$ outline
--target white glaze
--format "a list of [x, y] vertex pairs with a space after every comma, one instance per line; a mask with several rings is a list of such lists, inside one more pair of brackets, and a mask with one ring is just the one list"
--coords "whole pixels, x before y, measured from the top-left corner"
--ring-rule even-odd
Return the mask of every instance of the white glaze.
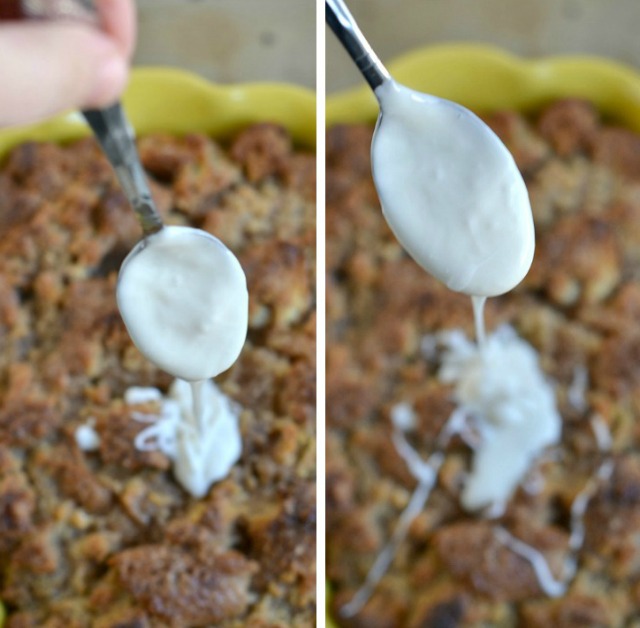
[[122, 266], [117, 287], [117, 300], [120, 311], [131, 338], [138, 348], [150, 361], [177, 378], [189, 381], [197, 381], [213, 377], [230, 367], [237, 358], [246, 338], [248, 315], [248, 297], [245, 275], [237, 259], [219, 240], [203, 231], [186, 227], [170, 226], [146, 238], [129, 254]]
[[495, 538], [512, 551], [528, 561], [533, 569], [539, 584], [544, 593], [551, 597], [557, 597], [561, 596], [566, 592], [567, 584], [565, 580], [554, 577], [549, 564], [544, 556], [539, 550], [515, 537], [508, 530], [498, 525], [494, 530]]
[[407, 505], [402, 512], [395, 527], [391, 538], [378, 554], [367, 574], [366, 580], [349, 602], [339, 610], [344, 617], [350, 617], [356, 615], [368, 601], [378, 583], [387, 571], [393, 560], [401, 543], [405, 539], [411, 524], [415, 518], [423, 509], [432, 491], [445, 458], [444, 453], [440, 449], [446, 447], [450, 439], [460, 427], [459, 415], [454, 412], [438, 435], [437, 443], [439, 448], [430, 455], [427, 460], [422, 460], [419, 454], [410, 444], [406, 438], [405, 432], [413, 428], [415, 423], [415, 412], [409, 404], [403, 403], [394, 406], [391, 411], [391, 416], [393, 428], [392, 439], [397, 452], [404, 460], [409, 470], [418, 483], [411, 496]]
[[[151, 424], [139, 433], [135, 441], [135, 446], [142, 451], [160, 450], [172, 460], [174, 474], [178, 482], [193, 496], [197, 498], [204, 496], [212, 484], [226, 477], [241, 455], [242, 446], [238, 418], [240, 409], [219, 390], [211, 380], [201, 381], [199, 404], [194, 404], [192, 392], [193, 386], [183, 380], [174, 380], [167, 397], [160, 396], [160, 415], [143, 415], [139, 413], [133, 418]], [[145, 396], [139, 391], [146, 391], [149, 398], [160, 392], [153, 388], [138, 389], [138, 396]], [[194, 409], [195, 405], [201, 409], [198, 417]]]
[[90, 452], [98, 450], [100, 445], [100, 437], [91, 421], [86, 424], [79, 425], [76, 429], [74, 434], [76, 442], [79, 448], [84, 451]]
[[401, 402], [393, 406], [391, 410], [391, 417], [392, 423], [397, 430], [401, 430], [403, 432], [409, 431], [415, 427], [417, 419], [415, 412], [411, 405], [405, 402]]
[[472, 296], [472, 305], [474, 317], [474, 322], [476, 334], [476, 341], [479, 346], [483, 347], [486, 341], [486, 333], [484, 319], [484, 309], [486, 301], [486, 297]]
[[439, 376], [443, 382], [454, 384], [454, 397], [459, 407], [469, 418], [480, 439], [475, 445], [471, 471], [467, 478], [461, 497], [461, 503], [466, 509], [477, 510], [506, 502], [526, 474], [534, 460], [545, 448], [558, 442], [561, 428], [561, 417], [557, 411], [554, 390], [542, 373], [535, 350], [509, 328], [504, 328], [489, 336], [481, 349], [459, 332], [451, 332], [440, 336], [445, 345]]
[[162, 394], [159, 389], [151, 387], [139, 387], [135, 386], [127, 389], [124, 395], [124, 400], [127, 405], [132, 405], [141, 404], [149, 402], [158, 402], [162, 400]]
[[601, 416], [596, 414], [591, 417], [590, 422], [599, 451], [604, 452], [610, 452], [613, 445], [611, 433], [607, 424]]
[[579, 365], [574, 370], [574, 377], [567, 391], [567, 398], [570, 405], [578, 412], [584, 412], [588, 406], [587, 400], [588, 380], [588, 372], [585, 366]]
[[533, 220], [526, 186], [510, 153], [484, 122], [457, 104], [413, 91], [392, 81], [386, 81], [375, 91], [382, 108], [372, 146], [372, 167], [374, 180], [386, 219], [399, 241], [418, 264], [453, 290], [476, 296], [494, 296], [507, 292], [521, 281], [531, 265], [534, 248]]

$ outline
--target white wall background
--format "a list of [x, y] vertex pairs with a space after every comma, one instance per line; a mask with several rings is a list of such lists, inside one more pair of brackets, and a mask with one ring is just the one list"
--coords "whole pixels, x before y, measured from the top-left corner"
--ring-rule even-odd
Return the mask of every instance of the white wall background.
[[[518, 54], [537, 55], [568, 52], [604, 55], [640, 67], [640, 0], [348, 0], [350, 7], [370, 41], [384, 61], [417, 46], [448, 41], [490, 42]], [[313, 88], [315, 84], [315, 0], [137, 0], [139, 15], [139, 41], [135, 63], [171, 65], [192, 70], [219, 82], [263, 80], [284, 80]], [[332, 34], [327, 31], [327, 87], [330, 92], [357, 83], [361, 80]]]
[[212, 80], [222, 83], [266, 80], [291, 82], [315, 89], [315, 0], [137, 0], [139, 27], [138, 44], [134, 63], [138, 65], [162, 65], [175, 66], [196, 72]]

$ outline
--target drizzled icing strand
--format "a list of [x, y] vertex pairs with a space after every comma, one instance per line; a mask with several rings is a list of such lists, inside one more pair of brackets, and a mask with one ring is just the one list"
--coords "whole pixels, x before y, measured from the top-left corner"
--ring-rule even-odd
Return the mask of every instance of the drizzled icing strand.
[[579, 412], [584, 412], [588, 407], [586, 396], [588, 381], [588, 370], [582, 365], [574, 368], [574, 377], [567, 391], [567, 398], [572, 407]]
[[[569, 552], [564, 562], [562, 576], [559, 580], [553, 576], [551, 569], [544, 555], [539, 550], [515, 537], [505, 529], [499, 526], [495, 530], [496, 539], [529, 562], [538, 580], [539, 585], [544, 592], [551, 597], [558, 597], [565, 594], [577, 571], [578, 561], [578, 555], [584, 545], [585, 531], [584, 519], [588, 506], [601, 484], [610, 478], [614, 468], [613, 458], [607, 456], [598, 466], [593, 475], [588, 479], [583, 488], [576, 496], [571, 504], [570, 534], [568, 544]], [[590, 422], [599, 451], [605, 453], [610, 451], [611, 441], [611, 436], [606, 423], [597, 415], [592, 418]]]
[[[411, 426], [407, 419], [409, 407], [405, 404], [399, 404], [392, 409], [391, 415], [393, 426], [392, 440], [399, 454], [405, 461], [409, 470], [418, 482], [407, 505], [399, 517], [391, 538], [378, 555], [368, 573], [364, 583], [349, 602], [340, 611], [343, 616], [348, 617], [356, 615], [367, 602], [379, 582], [387, 571], [395, 556], [398, 548], [406, 537], [409, 528], [414, 519], [423, 509], [435, 484], [440, 469], [446, 457], [441, 450], [434, 451], [425, 462], [406, 439], [405, 430]], [[439, 448], [444, 448], [461, 424], [460, 415], [454, 412], [440, 432], [437, 440]]]
[[551, 597], [559, 597], [565, 593], [567, 586], [565, 581], [556, 579], [553, 574], [547, 561], [542, 553], [526, 543], [518, 539], [507, 530], [501, 526], [495, 526], [494, 531], [495, 537], [498, 541], [529, 562], [533, 569], [540, 585], [544, 592]]

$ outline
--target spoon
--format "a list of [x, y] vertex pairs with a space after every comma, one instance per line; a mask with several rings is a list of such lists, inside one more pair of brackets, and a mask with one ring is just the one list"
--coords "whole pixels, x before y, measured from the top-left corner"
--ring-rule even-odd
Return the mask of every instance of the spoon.
[[22, 0], [1, 0], [0, 5], [0, 19], [69, 19], [91, 23], [97, 23], [97, 13], [94, 0], [48, 0], [44, 1]]
[[214, 377], [231, 366], [243, 348], [248, 326], [248, 297], [245, 275], [236, 257], [221, 241], [203, 230], [177, 226], [164, 226], [154, 204], [136, 148], [133, 133], [120, 104], [115, 104], [105, 109], [87, 110], [82, 112], [109, 160], [126, 195], [140, 222], [144, 236], [133, 248], [123, 262], [118, 275], [116, 298], [122, 318], [135, 345], [152, 362], [175, 377], [190, 381], [198, 381]]
[[104, 109], [83, 110], [82, 114], [92, 130], [115, 172], [120, 184], [140, 222], [144, 236], [148, 236], [158, 232], [164, 226], [153, 201], [146, 179], [145, 173], [140, 161], [135, 144], [133, 131], [127, 120], [120, 102], [114, 104]]
[[385, 218], [401, 244], [421, 267], [452, 289], [479, 298], [499, 295], [515, 287], [526, 274], [532, 262], [534, 247], [533, 219], [526, 186], [510, 153], [493, 131], [473, 113], [457, 103], [413, 90], [396, 82], [374, 52], [342, 0], [326, 0], [326, 20], [357, 66], [378, 100], [380, 110], [371, 145], [372, 173]]
[[[117, 281], [116, 296], [120, 313], [134, 343], [149, 360], [176, 377], [195, 382], [213, 377], [230, 367], [237, 358], [246, 338], [248, 323], [248, 299], [246, 278], [238, 260], [221, 241], [203, 230], [177, 226], [164, 226], [153, 200], [137, 150], [133, 130], [119, 101], [105, 108], [88, 109], [81, 112], [114, 170], [117, 178], [141, 225], [143, 237], [133, 248], [121, 265]], [[94, 0], [49, 0], [45, 3], [33, 3], [22, 0], [9, 0], [9, 16], [13, 19], [72, 19], [100, 28], [100, 21]]]
[[149, 360], [175, 377], [191, 381], [208, 379], [229, 368], [238, 357], [247, 334], [248, 299], [245, 275], [237, 259], [221, 241], [203, 230], [176, 226], [164, 226], [153, 202], [137, 152], [132, 131], [119, 104], [107, 108], [82, 112], [115, 171], [118, 179], [140, 222], [144, 237], [136, 244], [122, 263], [118, 277], [116, 295], [121, 316], [134, 343]]

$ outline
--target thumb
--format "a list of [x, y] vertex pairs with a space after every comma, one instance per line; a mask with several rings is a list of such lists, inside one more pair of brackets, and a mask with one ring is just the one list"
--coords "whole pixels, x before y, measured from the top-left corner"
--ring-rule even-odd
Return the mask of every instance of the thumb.
[[68, 109], [105, 106], [115, 101], [125, 86], [128, 72], [128, 63], [125, 52], [105, 34], [84, 25], [64, 22], [5, 22], [0, 25], [0, 84], [2, 88], [0, 95], [0, 126], [13, 125], [37, 121]]

